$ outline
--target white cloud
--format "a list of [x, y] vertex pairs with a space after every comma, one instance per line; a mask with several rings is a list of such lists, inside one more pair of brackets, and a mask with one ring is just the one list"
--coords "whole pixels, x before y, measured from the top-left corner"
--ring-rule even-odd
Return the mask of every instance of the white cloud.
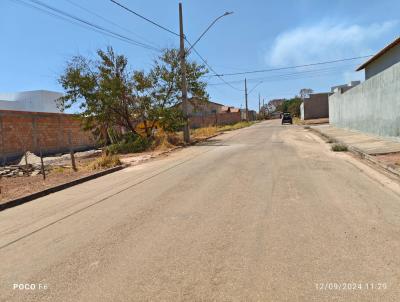
[[277, 36], [272, 45], [265, 58], [268, 65], [273, 66], [279, 66], [298, 65], [327, 60], [370, 54], [386, 44], [380, 44], [376, 47], [377, 42], [384, 43], [395, 37], [388, 35], [389, 40], [382, 40], [382, 36], [389, 34], [394, 32], [399, 21], [389, 21], [381, 23], [374, 23], [366, 26], [362, 26], [355, 24], [337, 23], [330, 21], [325, 21], [311, 26], [302, 26], [283, 32]]

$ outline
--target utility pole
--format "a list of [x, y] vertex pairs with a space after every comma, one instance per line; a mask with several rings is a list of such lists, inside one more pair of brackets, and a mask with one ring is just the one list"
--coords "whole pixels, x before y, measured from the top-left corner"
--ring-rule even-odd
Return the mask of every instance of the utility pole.
[[263, 116], [265, 120], [266, 107], [265, 109], [265, 100], [263, 97]]
[[184, 39], [185, 38], [183, 28], [182, 4], [183, 3], [179, 3], [179, 14], [180, 36], [180, 62], [181, 68], [182, 86], [181, 91], [182, 89], [182, 109], [185, 121], [183, 130], [184, 142], [189, 144], [190, 140], [189, 124], [188, 115], [187, 92], [186, 67], [185, 56], [186, 56], [185, 52]]
[[247, 81], [245, 77], [245, 110], [246, 116], [245, 120], [248, 121], [248, 101], [247, 86]]
[[259, 98], [259, 116], [261, 113], [261, 101], [260, 92], [258, 96]]

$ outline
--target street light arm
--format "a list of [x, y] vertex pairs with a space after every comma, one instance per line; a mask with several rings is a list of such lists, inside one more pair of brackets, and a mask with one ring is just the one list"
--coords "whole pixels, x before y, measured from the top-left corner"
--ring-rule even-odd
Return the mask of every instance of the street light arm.
[[258, 86], [262, 83], [264, 82], [262, 81], [258, 82], [248, 93], [249, 94]]
[[232, 12], [225, 12], [224, 14], [216, 18], [206, 29], [199, 37], [191, 46], [187, 51], [188, 53], [201, 39], [209, 30], [217, 21], [225, 16], [232, 14], [234, 13]]

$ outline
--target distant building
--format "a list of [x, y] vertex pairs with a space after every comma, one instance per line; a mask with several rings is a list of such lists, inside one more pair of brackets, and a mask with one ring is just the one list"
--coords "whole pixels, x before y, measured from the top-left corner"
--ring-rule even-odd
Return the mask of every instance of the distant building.
[[238, 108], [236, 108], [232, 106], [223, 106], [221, 109], [220, 113], [236, 113], [240, 112], [240, 109]]
[[305, 98], [303, 102], [300, 106], [300, 118], [303, 120], [312, 119], [325, 118], [329, 118], [329, 105], [328, 98], [331, 93], [313, 93], [308, 96], [310, 97]]
[[331, 87], [331, 91], [332, 93], [339, 92], [343, 93], [344, 92], [360, 84], [362, 82], [358, 81], [351, 81], [350, 83], [341, 85], [338, 85]]
[[[199, 98], [189, 98], [188, 101], [188, 115], [189, 119], [190, 127], [193, 128], [205, 127], [213, 125], [222, 125], [233, 124], [241, 121], [241, 116], [240, 109], [236, 108], [232, 106], [226, 106], [222, 104], [210, 101], [198, 99]], [[182, 103], [180, 102], [176, 106], [182, 109]]]
[[[222, 111], [223, 107], [227, 107], [222, 104], [210, 101], [205, 100], [201, 100], [197, 98], [191, 98], [189, 99], [188, 100], [188, 111], [187, 111], [189, 116], [202, 116], [219, 113]], [[178, 106], [181, 107], [181, 103], [179, 103]]]
[[36, 90], [34, 91], [27, 91], [11, 93], [0, 93], [0, 110], [26, 111], [31, 112], [41, 112], [56, 113], [60, 113], [61, 111], [57, 106], [56, 101], [63, 95], [60, 93], [51, 91], [43, 90]]
[[365, 70], [365, 78], [366, 80], [379, 73], [385, 70], [395, 64], [400, 62], [400, 37], [399, 37], [389, 44], [367, 61], [357, 68], [356, 71]]
[[[257, 119], [257, 112], [254, 110], [250, 110], [250, 108], [247, 112], [248, 113], [248, 117], [247, 120], [249, 121], [253, 121]], [[241, 120], [246, 120], [246, 113], [246, 109], [241, 109], [239, 110], [241, 115]]]
[[286, 100], [287, 99], [272, 99], [274, 100], [270, 100], [267, 105], [267, 108], [269, 112], [273, 112], [277, 110], [279, 106], [280, 107]]
[[397, 140], [400, 138], [400, 120], [399, 116], [400, 108], [400, 37], [398, 37], [359, 67], [356, 71], [365, 70], [365, 76], [366, 80], [362, 83], [346, 91], [339, 89], [329, 97], [329, 117], [330, 123], [337, 127], [347, 128], [382, 136], [393, 137]]

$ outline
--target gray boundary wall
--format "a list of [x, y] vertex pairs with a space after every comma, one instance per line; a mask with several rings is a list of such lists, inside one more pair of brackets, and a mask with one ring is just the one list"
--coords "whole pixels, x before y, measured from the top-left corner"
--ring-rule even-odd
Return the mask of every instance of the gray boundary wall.
[[394, 137], [400, 140], [400, 63], [398, 63], [370, 78], [361, 84], [343, 93], [337, 92], [329, 97], [329, 114], [330, 124], [337, 127], [357, 130], [381, 136]]

